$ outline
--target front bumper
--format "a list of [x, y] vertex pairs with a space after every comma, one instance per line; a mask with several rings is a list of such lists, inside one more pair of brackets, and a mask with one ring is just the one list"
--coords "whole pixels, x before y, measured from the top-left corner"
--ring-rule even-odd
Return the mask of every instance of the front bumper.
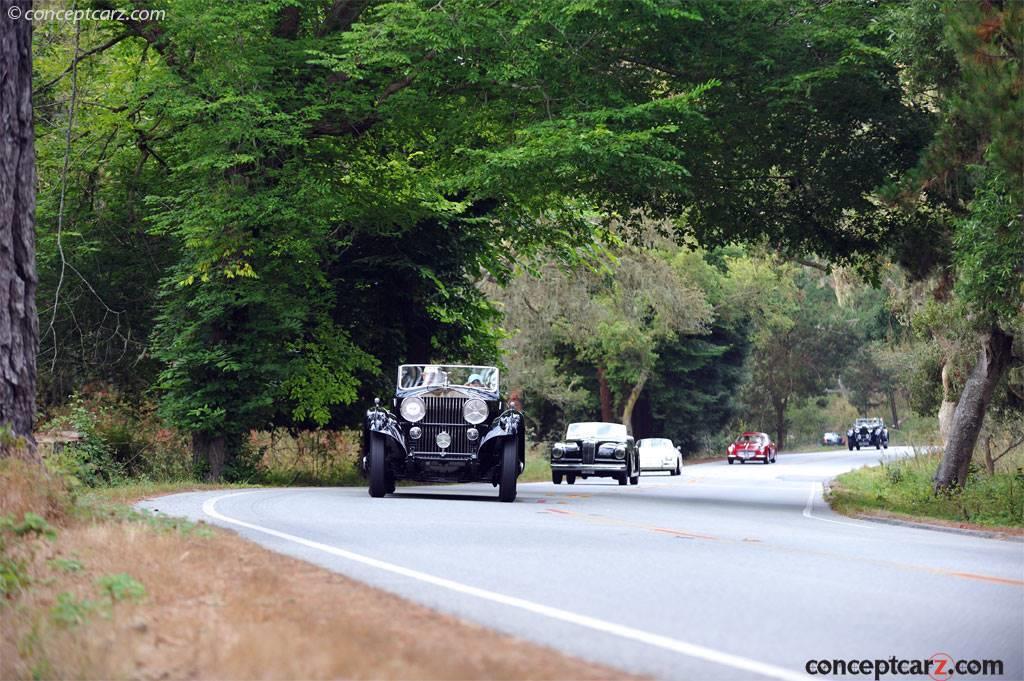
[[767, 453], [739, 452], [727, 455], [729, 459], [736, 460], [759, 460], [767, 458]]
[[597, 476], [623, 473], [627, 471], [626, 461], [614, 463], [598, 463], [586, 464], [579, 462], [565, 462], [553, 461], [551, 464], [552, 471], [563, 473], [574, 473], [584, 475], [592, 475]]
[[666, 460], [659, 462], [655, 462], [641, 463], [640, 467], [641, 471], [674, 471], [676, 468], [676, 461], [674, 460]]

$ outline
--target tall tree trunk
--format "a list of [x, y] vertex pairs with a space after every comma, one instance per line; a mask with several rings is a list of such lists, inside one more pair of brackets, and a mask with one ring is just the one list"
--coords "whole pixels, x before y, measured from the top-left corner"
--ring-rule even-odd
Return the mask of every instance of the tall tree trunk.
[[891, 414], [891, 424], [893, 428], [899, 428], [899, 421], [896, 400], [896, 394], [894, 389], [889, 389], [887, 393]]
[[938, 413], [939, 431], [942, 441], [944, 449], [947, 444], [954, 414], [957, 406], [957, 402], [950, 399], [952, 393], [949, 376], [948, 361], [942, 365], [941, 376], [943, 395], [942, 402]]
[[786, 410], [786, 400], [772, 400], [775, 418], [776, 446], [780, 451], [784, 448], [787, 435], [786, 422], [785, 418]]
[[1009, 368], [1012, 357], [1013, 336], [994, 325], [987, 334], [975, 365], [967, 379], [954, 413], [942, 461], [935, 476], [934, 487], [936, 491], [962, 486], [966, 481], [969, 466], [994, 390]]
[[633, 387], [627, 398], [622, 412], [621, 423], [625, 425], [629, 433], [632, 434], [632, 418], [634, 409], [647, 380], [650, 374], [649, 370], [643, 370], [640, 375], [637, 382]]
[[[37, 282], [34, 222], [35, 200], [35, 166], [32, 104], [31, 23], [22, 17], [32, 6], [31, 0], [0, 0], [0, 426], [10, 427], [16, 436], [25, 440], [23, 452], [33, 459], [38, 458], [32, 433], [35, 408], [36, 360], [38, 349], [38, 321], [35, 301]], [[16, 19], [10, 18], [15, 6], [22, 14]], [[0, 457], [5, 453], [0, 446]]]
[[206, 465], [206, 480], [212, 482], [219, 481], [223, 475], [226, 459], [226, 438], [222, 435], [214, 435], [202, 432], [193, 432], [192, 437], [193, 463], [198, 467]]
[[604, 422], [614, 422], [614, 412], [611, 391], [607, 379], [605, 369], [599, 366], [597, 369], [597, 374], [599, 389], [599, 397], [601, 412], [601, 420]]

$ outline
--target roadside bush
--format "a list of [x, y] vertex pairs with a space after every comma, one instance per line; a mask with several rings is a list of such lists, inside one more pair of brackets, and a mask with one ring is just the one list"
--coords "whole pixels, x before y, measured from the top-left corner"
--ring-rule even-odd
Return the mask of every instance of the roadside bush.
[[275, 431], [254, 433], [250, 438], [249, 447], [258, 457], [259, 477], [246, 480], [263, 482], [268, 484], [349, 485], [359, 485], [364, 483], [357, 467], [361, 444], [359, 431], [305, 431], [293, 433], [280, 429]]
[[839, 475], [830, 492], [830, 501], [836, 510], [847, 513], [879, 511], [944, 520], [975, 523], [979, 525], [1024, 527], [1024, 462], [1019, 455], [1013, 468], [990, 475], [979, 465], [972, 463], [965, 487], [936, 494], [932, 487], [934, 475], [942, 455], [929, 449], [920, 451], [913, 457]]
[[159, 481], [173, 481], [195, 478], [191, 454], [184, 437], [164, 425], [150, 403], [132, 404], [109, 390], [92, 390], [75, 396], [42, 426], [42, 430], [74, 430], [81, 436], [80, 440], [54, 449], [47, 457], [51, 464], [73, 476], [86, 486], [118, 484], [128, 479]]

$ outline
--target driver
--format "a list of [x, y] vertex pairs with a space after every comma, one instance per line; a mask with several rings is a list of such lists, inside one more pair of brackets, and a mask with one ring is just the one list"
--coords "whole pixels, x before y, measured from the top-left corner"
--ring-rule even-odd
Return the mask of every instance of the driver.
[[429, 386], [444, 385], [444, 374], [438, 365], [425, 365], [423, 370], [420, 386]]

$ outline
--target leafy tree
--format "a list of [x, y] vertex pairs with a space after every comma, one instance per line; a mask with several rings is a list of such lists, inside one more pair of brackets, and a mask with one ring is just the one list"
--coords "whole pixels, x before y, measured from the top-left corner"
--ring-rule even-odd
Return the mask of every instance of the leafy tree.
[[788, 427], [786, 411], [797, 399], [819, 395], [835, 383], [845, 365], [851, 349], [857, 345], [856, 326], [841, 316], [831, 289], [817, 289], [795, 265], [754, 256], [747, 260], [736, 260], [731, 263], [733, 274], [731, 295], [736, 304], [742, 303], [752, 326], [749, 382], [742, 392], [749, 411], [768, 414], [773, 421], [776, 442], [781, 449], [785, 446]]
[[662, 254], [634, 247], [623, 246], [607, 255], [589, 268], [567, 272], [550, 263], [540, 270], [541, 278], [521, 277], [511, 285], [508, 295], [516, 304], [510, 309], [520, 313], [509, 320], [514, 324], [521, 319], [535, 330], [525, 342], [542, 353], [560, 344], [571, 349], [580, 362], [593, 368], [597, 376], [602, 420], [618, 420], [632, 429], [634, 409], [659, 360], [658, 348], [682, 335], [705, 333], [713, 313], [702, 291], [682, 276]]
[[[151, 185], [145, 207], [150, 236], [169, 243], [174, 263], [164, 269], [153, 354], [165, 364], [159, 379], [166, 416], [194, 433], [195, 452], [209, 463], [212, 477], [249, 427], [325, 424], [382, 365], [397, 357], [426, 358], [435, 354], [494, 356], [495, 317], [472, 286], [483, 270], [507, 278], [511, 253], [527, 255], [539, 246], [578, 244], [590, 239], [589, 206], [597, 205], [629, 215], [637, 207], [667, 211], [666, 195], [686, 191], [688, 176], [679, 140], [708, 124], [697, 106], [709, 83], [668, 85], [654, 73], [633, 74], [610, 48], [651, 35], [660, 43], [700, 22], [696, 14], [650, 2], [628, 7], [594, 1], [563, 11], [546, 3], [520, 2], [483, 7], [467, 2], [335, 2], [325, 15], [319, 2], [255, 2], [236, 7], [183, 0], [170, 4], [166, 19], [109, 27], [131, 37], [108, 48], [115, 54], [144, 45], [141, 94], [128, 106], [148, 119], [147, 146], [166, 165], [161, 182]], [[367, 318], [382, 321], [364, 338]]]
[[[894, 221], [870, 201], [866, 192], [910, 165], [922, 140], [923, 107], [908, 105], [885, 45], [880, 6], [851, 3], [699, 0], [684, 7], [655, 1], [554, 3], [520, 0], [487, 5], [471, 2], [269, 0], [228, 4], [175, 0], [162, 20], [110, 22], [87, 34], [89, 59], [100, 58], [118, 78], [108, 119], [91, 112], [82, 124], [125, 154], [88, 153], [99, 190], [72, 175], [73, 218], [86, 242], [128, 264], [111, 288], [141, 273], [138, 300], [124, 300], [162, 368], [159, 381], [166, 416], [194, 433], [195, 448], [215, 476], [247, 429], [275, 425], [305, 427], [351, 420], [359, 392], [383, 390], [389, 366], [400, 359], [495, 357], [499, 321], [475, 285], [482, 275], [506, 282], [519, 259], [552, 252], [564, 260], [602, 235], [604, 221], [638, 229], [649, 219], [676, 217], [675, 236], [708, 245], [768, 238], [781, 249], [849, 261], [871, 255]], [[605, 381], [626, 408], [658, 349], [673, 338], [656, 319], [637, 335], [610, 322], [585, 356], [607, 358]], [[126, 192], [147, 199], [115, 201], [102, 227], [88, 214], [86, 198]], [[638, 318], [613, 287], [601, 293], [607, 317]], [[104, 308], [123, 309], [96, 285], [92, 329], [104, 329]], [[138, 238], [115, 247], [114, 226], [123, 221]], [[159, 258], [146, 272], [137, 247], [155, 247]], [[70, 316], [60, 313], [56, 326], [70, 330]], [[63, 356], [78, 364], [62, 339]]]
[[944, 457], [935, 478], [936, 489], [960, 486], [966, 482], [968, 469], [989, 405], [1012, 364], [1023, 355], [1016, 347], [1024, 326], [1024, 271], [1015, 265], [1024, 259], [1024, 188], [1019, 181], [1024, 171], [1024, 131], [1020, 125], [1024, 104], [1020, 95], [1021, 47], [1024, 42], [1024, 8], [1020, 3], [944, 2], [940, 17], [922, 17], [932, 9], [920, 2], [898, 10], [894, 18], [930, 29], [921, 37], [911, 40], [906, 32], [897, 34], [894, 49], [906, 60], [908, 81], [922, 90], [937, 114], [935, 137], [915, 168], [903, 178], [901, 199], [926, 215], [949, 214], [937, 227], [951, 236], [941, 262], [951, 265], [940, 289], [949, 301], [948, 289], [953, 288], [953, 305], [976, 334], [977, 358], [964, 383], [951, 419]]

